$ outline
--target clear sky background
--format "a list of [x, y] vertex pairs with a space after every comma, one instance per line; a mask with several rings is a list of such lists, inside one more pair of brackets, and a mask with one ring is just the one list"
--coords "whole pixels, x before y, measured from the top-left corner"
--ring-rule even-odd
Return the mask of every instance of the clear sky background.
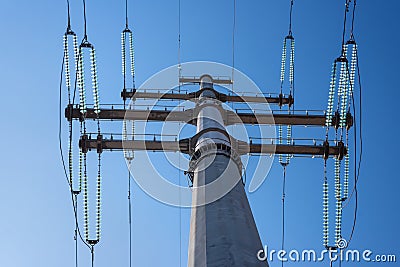
[[[66, 28], [66, 1], [42, 0], [3, 1], [0, 6], [0, 58], [1, 122], [0, 237], [0, 266], [74, 266], [74, 222], [69, 192], [62, 168], [58, 147], [58, 86], [63, 53], [62, 38]], [[357, 224], [350, 249], [369, 249], [378, 254], [395, 254], [400, 261], [399, 203], [398, 146], [399, 54], [398, 17], [399, 1], [359, 1], [356, 20], [355, 33], [358, 40], [363, 90], [363, 132], [364, 150], [359, 187], [359, 208]], [[343, 16], [344, 0], [327, 0], [323, 1], [294, 1], [293, 30], [296, 40], [296, 109], [326, 109], [332, 60], [339, 56]], [[287, 34], [289, 1], [237, 1], [235, 67], [249, 76], [265, 92], [278, 92], [282, 39]], [[186, 266], [190, 210], [167, 206], [154, 200], [133, 184], [133, 266]], [[135, 36], [137, 80], [138, 86], [155, 73], [178, 62], [178, 1], [153, 0], [149, 1], [130, 0], [130, 24]], [[322, 249], [322, 193], [323, 163], [321, 159], [295, 159], [288, 168], [286, 208], [286, 249]], [[182, 61], [207, 60], [231, 65], [232, 61], [232, 1], [218, 0], [182, 0]], [[122, 152], [104, 153], [103, 227], [101, 243], [96, 247], [96, 266], [128, 266], [127, 172]], [[124, 1], [99, 1], [87, 0], [88, 37], [97, 48], [101, 103], [123, 103], [119, 97], [122, 86], [120, 50], [120, 33], [124, 27]], [[275, 162], [268, 178], [259, 190], [248, 196], [263, 244], [268, 245], [270, 249], [280, 249], [281, 239], [281, 196], [282, 168]], [[82, 1], [71, 0], [72, 28], [82, 38]], [[354, 202], [344, 210], [343, 234], [346, 238], [351, 230]], [[323, 138], [322, 131], [295, 129], [294, 136]], [[90, 266], [90, 253], [80, 244], [79, 251], [79, 266]], [[362, 266], [397, 266], [397, 264], [362, 263]], [[329, 266], [325, 263], [307, 263], [307, 266]], [[360, 266], [360, 263], [343, 263], [342, 266]], [[291, 263], [286, 266], [306, 266], [301, 263]], [[272, 262], [270, 266], [280, 266], [279, 262]], [[140, 175], [144, 170], [137, 170], [136, 175]]]

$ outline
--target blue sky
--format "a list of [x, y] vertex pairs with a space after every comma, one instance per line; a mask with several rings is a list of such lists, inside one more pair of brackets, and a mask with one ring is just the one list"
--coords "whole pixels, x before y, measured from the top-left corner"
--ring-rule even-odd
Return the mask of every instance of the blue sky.
[[[63, 173], [58, 147], [58, 87], [62, 57], [62, 39], [66, 26], [66, 1], [2, 1], [0, 12], [0, 71], [2, 138], [0, 193], [0, 266], [74, 266], [73, 216], [68, 188]], [[384, 1], [358, 1], [355, 33], [358, 40], [363, 90], [363, 131], [364, 151], [359, 187], [359, 210], [356, 230], [350, 247], [354, 249], [369, 249], [378, 254], [395, 254], [400, 258], [399, 204], [397, 164], [397, 132], [399, 88], [397, 77], [399, 56], [397, 30], [399, 1]], [[293, 31], [296, 38], [296, 109], [325, 109], [332, 61], [339, 55], [340, 49], [344, 1], [297, 1], [294, 8]], [[289, 1], [237, 1], [235, 67], [249, 76], [264, 92], [278, 92], [282, 38], [287, 34]], [[133, 185], [133, 266], [173, 266], [186, 265], [190, 210], [169, 207], [154, 200]], [[131, 0], [130, 5], [130, 24], [135, 36], [137, 85], [141, 83], [159, 70], [177, 63], [178, 1], [145, 1]], [[288, 168], [286, 208], [286, 246], [290, 249], [322, 249], [322, 221], [321, 217], [323, 165], [320, 159], [295, 159]], [[232, 1], [202, 1], [182, 0], [182, 61], [207, 60], [231, 65], [232, 61]], [[121, 152], [104, 153], [103, 230], [102, 239], [96, 250], [96, 266], [128, 266], [127, 170]], [[120, 33], [124, 26], [124, 1], [97, 1], [87, 0], [88, 37], [97, 50], [101, 103], [121, 103], [119, 96], [122, 85], [120, 66]], [[248, 196], [263, 244], [275, 249], [280, 249], [282, 169], [275, 163], [267, 180], [259, 190]], [[71, 0], [72, 28], [82, 37], [82, 2]], [[344, 211], [343, 235], [348, 236], [351, 230], [353, 209], [353, 202]], [[89, 266], [91, 256], [84, 247], [79, 247], [79, 261], [81, 266]], [[323, 138], [322, 131], [311, 129], [295, 129], [295, 134]], [[368, 263], [367, 266], [396, 266], [396, 264]], [[306, 266], [327, 266], [327, 263], [314, 263]], [[358, 263], [344, 263], [343, 266], [359, 266]], [[270, 266], [278, 266], [278, 262], [272, 262]]]

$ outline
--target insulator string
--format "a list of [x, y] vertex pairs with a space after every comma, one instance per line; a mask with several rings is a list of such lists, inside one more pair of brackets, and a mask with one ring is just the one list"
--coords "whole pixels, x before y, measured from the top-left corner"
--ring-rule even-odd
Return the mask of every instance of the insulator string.
[[333, 64], [331, 77], [329, 94], [328, 99], [328, 104], [326, 114], [326, 122], [325, 124], [327, 128], [327, 134], [326, 138], [328, 138], [328, 131], [330, 126], [332, 126], [333, 110], [334, 101], [335, 97], [336, 89], [336, 75], [337, 67], [337, 63], [336, 60]]
[[[287, 145], [291, 145], [292, 143], [292, 127], [293, 126], [289, 125], [287, 127]], [[290, 162], [291, 156], [290, 154], [286, 154], [286, 164], [289, 164]]]
[[327, 175], [327, 160], [324, 160], [324, 171], [323, 192], [323, 245], [326, 247], [330, 246], [329, 245], [329, 187]]
[[290, 72], [289, 76], [290, 90], [290, 95], [294, 95], [294, 71], [295, 53], [295, 42], [294, 38], [289, 40], [291, 41], [290, 61]]
[[134, 47], [134, 43], [132, 30], [130, 33], [129, 31], [129, 36], [130, 52], [131, 70], [132, 82], [132, 86], [134, 90], [135, 88], [135, 62]]
[[350, 173], [350, 157], [349, 146], [347, 146], [347, 153], [345, 157], [344, 177], [343, 184], [343, 201], [347, 200], [348, 198], [349, 177]]
[[335, 159], [335, 188], [336, 208], [336, 218], [335, 239], [335, 245], [336, 243], [337, 245], [341, 238], [341, 233], [342, 213], [342, 198], [341, 177], [341, 160], [336, 158]]
[[96, 240], [99, 241], [101, 236], [101, 185], [102, 181], [101, 176], [101, 153], [98, 153], [98, 164], [97, 183], [97, 194], [96, 217]]
[[87, 161], [86, 153], [84, 153], [83, 156], [83, 194], [84, 214], [84, 233], [86, 241], [90, 240], [89, 239], [89, 201], [88, 182], [86, 161]]
[[[282, 138], [283, 132], [282, 125], [279, 125], [278, 128], [278, 143], [281, 144], [282, 144]], [[281, 163], [282, 165], [283, 161], [283, 155], [281, 154], [279, 154], [279, 163]]]
[[282, 54], [281, 63], [281, 74], [280, 78], [281, 84], [280, 89], [280, 93], [283, 94], [283, 85], [285, 78], [286, 61], [287, 51], [287, 42], [286, 37], [283, 42]]

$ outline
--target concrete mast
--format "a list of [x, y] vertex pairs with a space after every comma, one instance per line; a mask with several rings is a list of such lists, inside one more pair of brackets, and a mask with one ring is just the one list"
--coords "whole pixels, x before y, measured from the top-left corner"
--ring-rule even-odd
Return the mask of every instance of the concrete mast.
[[[221, 112], [222, 108], [220, 103], [217, 99], [213, 86], [213, 78], [208, 75], [203, 75], [200, 79], [200, 94], [198, 104], [199, 111], [197, 117], [197, 133], [198, 137], [194, 151], [196, 155], [195, 160], [192, 156], [191, 164], [193, 168], [193, 186], [192, 207], [188, 255], [188, 267], [216, 267], [227, 266], [231, 267], [258, 266], [268, 266], [268, 262], [261, 262], [257, 257], [257, 252], [263, 248], [248, 201], [241, 178], [242, 166], [241, 159], [232, 147], [226, 130]], [[210, 201], [222, 192], [228, 192], [216, 201]]]

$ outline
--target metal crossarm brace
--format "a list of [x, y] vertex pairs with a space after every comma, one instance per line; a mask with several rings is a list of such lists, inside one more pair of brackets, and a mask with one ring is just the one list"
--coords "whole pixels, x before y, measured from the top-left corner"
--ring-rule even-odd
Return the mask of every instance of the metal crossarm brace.
[[[327, 156], [343, 158], [343, 155], [347, 155], [347, 149], [343, 146], [331, 146], [327, 147], [322, 145], [299, 145], [249, 144], [245, 142], [235, 140], [235, 146], [240, 156], [248, 153], [253, 154], [286, 154], [299, 155], [322, 156]], [[101, 150], [121, 150], [125, 149], [138, 151], [142, 151], [146, 150], [153, 151], [175, 152], [179, 151], [186, 154], [191, 154], [193, 150], [191, 147], [192, 142], [191, 142], [190, 138], [177, 141], [158, 141], [136, 140], [127, 141], [102, 139], [101, 144]], [[83, 136], [78, 144], [83, 151], [90, 151], [99, 149], [98, 139], [93, 139]]]
[[[291, 95], [287, 97], [280, 95], [277, 97], [267, 96], [261, 95], [263, 96], [230, 95], [224, 94], [212, 89], [212, 90], [216, 96], [216, 99], [222, 102], [233, 102], [250, 103], [248, 102], [257, 103], [265, 103], [283, 105], [288, 105], [290, 106], [294, 104], [294, 99]], [[167, 93], [157, 92], [159, 93], [146, 92], [146, 90], [138, 91], [135, 88], [131, 91], [122, 90], [121, 97], [125, 100], [133, 98], [136, 99], [157, 99], [180, 100], [184, 100], [193, 101], [199, 97], [204, 89], [198, 91], [185, 94], [175, 93]]]
[[[88, 108], [84, 116], [80, 111], [78, 107], [73, 107], [70, 104], [65, 111], [65, 116], [67, 120], [78, 119], [82, 120], [83, 118], [90, 119], [113, 120], [122, 120], [126, 119], [130, 120], [147, 121], [177, 121], [186, 122], [195, 125], [196, 123], [196, 119], [195, 110], [191, 109], [183, 111], [143, 110], [108, 109], [101, 109], [99, 114], [94, 113], [94, 109]], [[288, 125], [321, 126], [325, 126], [325, 121], [326, 119], [324, 115], [292, 114], [265, 114], [243, 113], [234, 113], [231, 111], [226, 111], [225, 121], [226, 125], [230, 125], [238, 123], [249, 124], [265, 124]], [[350, 118], [347, 127], [352, 127], [352, 121]]]

